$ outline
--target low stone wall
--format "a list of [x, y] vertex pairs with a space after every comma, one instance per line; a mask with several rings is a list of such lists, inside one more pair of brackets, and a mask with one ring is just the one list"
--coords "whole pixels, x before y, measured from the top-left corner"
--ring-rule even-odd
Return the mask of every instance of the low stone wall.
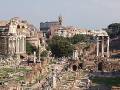
[[114, 86], [113, 85], [111, 90], [120, 90], [120, 87]]

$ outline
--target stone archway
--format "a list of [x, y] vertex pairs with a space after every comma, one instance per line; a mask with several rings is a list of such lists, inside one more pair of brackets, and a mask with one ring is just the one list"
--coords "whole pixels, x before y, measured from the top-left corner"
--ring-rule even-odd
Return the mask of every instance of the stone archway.
[[98, 70], [101, 71], [103, 70], [103, 63], [101, 62], [99, 63], [98, 64]]
[[72, 66], [73, 71], [76, 71], [77, 70], [77, 66], [75, 65]]

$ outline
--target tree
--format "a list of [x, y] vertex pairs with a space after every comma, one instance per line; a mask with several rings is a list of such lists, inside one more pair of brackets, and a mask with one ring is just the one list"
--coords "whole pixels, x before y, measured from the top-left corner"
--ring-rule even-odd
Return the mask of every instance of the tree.
[[26, 42], [26, 51], [28, 55], [35, 53], [33, 52], [36, 51], [37, 53], [37, 48], [30, 43], [28, 42]]
[[73, 44], [77, 44], [79, 42], [85, 42], [87, 38], [85, 37], [87, 36], [80, 34], [76, 34], [78, 35], [74, 35], [73, 37], [67, 39]]
[[64, 57], [71, 56], [74, 48], [72, 44], [65, 38], [60, 36], [55, 36], [50, 40], [48, 41], [48, 45], [50, 48], [53, 55], [55, 55], [55, 57], [63, 57], [66, 56]]
[[42, 51], [40, 55], [42, 57], [47, 57], [48, 53], [48, 51], [46, 50], [44, 51]]
[[119, 35], [120, 35], [120, 23], [113, 23], [109, 25], [108, 26], [108, 30], [107, 31], [111, 38], [113, 38]]

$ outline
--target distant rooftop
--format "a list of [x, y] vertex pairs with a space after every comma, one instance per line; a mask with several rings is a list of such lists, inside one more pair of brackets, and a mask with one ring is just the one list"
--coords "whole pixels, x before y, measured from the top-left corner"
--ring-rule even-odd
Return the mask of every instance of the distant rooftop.
[[5, 20], [0, 20], [0, 26], [5, 26], [10, 22]]
[[105, 31], [101, 29], [102, 30], [94, 30], [93, 32], [95, 36], [108, 36], [108, 33]]

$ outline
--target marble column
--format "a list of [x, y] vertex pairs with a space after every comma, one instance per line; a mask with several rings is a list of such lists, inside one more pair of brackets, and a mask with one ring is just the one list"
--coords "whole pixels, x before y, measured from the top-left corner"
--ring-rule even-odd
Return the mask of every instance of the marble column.
[[36, 63], [36, 52], [34, 50], [34, 63]]
[[21, 36], [20, 43], [20, 52], [22, 52], [23, 45], [22, 42], [22, 38]]
[[75, 50], [73, 50], [73, 58], [75, 61]]
[[14, 54], [15, 52], [15, 38], [14, 36], [13, 42]]
[[22, 37], [22, 43], [23, 41], [22, 47], [23, 45], [22, 50], [23, 54], [24, 52], [24, 37]]
[[5, 53], [6, 55], [8, 52], [8, 42], [10, 41], [7, 41], [7, 37], [3, 37], [5, 38], [6, 47], [5, 50], [6, 48]]
[[104, 57], [104, 36], [102, 36], [102, 57]]
[[19, 45], [20, 47], [19, 43], [20, 39], [19, 38], [17, 39], [18, 45], [18, 53], [20, 53], [20, 48]]
[[13, 48], [12, 46], [13, 51], [13, 55], [15, 52], [15, 47], [14, 36], [12, 39], [12, 44]]
[[19, 41], [19, 54], [21, 51], [21, 44], [20, 46], [21, 42], [21, 38], [20, 37], [18, 43]]
[[18, 51], [18, 46], [17, 37], [16, 40], [16, 54]]
[[9, 54], [11, 54], [11, 36], [9, 39]]
[[26, 54], [26, 37], [24, 37], [24, 51]]
[[57, 84], [56, 83], [56, 69], [54, 69], [53, 74], [53, 89], [56, 89]]
[[11, 54], [13, 55], [14, 50], [13, 47], [13, 36], [11, 39]]
[[23, 50], [23, 46], [22, 37], [20, 37], [20, 44], [19, 42], [20, 48], [19, 46], [20, 50], [20, 52], [21, 54]]
[[109, 37], [107, 37], [107, 57], [109, 57]]
[[99, 37], [97, 37], [97, 51], [96, 49], [97, 53], [97, 56], [99, 56]]
[[16, 52], [16, 36], [14, 39], [14, 45], [15, 47], [14, 46], [15, 50], [15, 54]]
[[40, 61], [41, 57], [40, 55], [41, 53], [40, 50], [41, 52], [40, 47], [41, 49], [40, 42], [40, 38], [39, 40], [39, 62], [42, 62]]
[[78, 55], [78, 51], [76, 50], [74, 50], [73, 53], [73, 59], [78, 60], [79, 59]]
[[13, 47], [13, 36], [11, 39], [11, 53], [13, 56], [13, 50], [14, 52]]

